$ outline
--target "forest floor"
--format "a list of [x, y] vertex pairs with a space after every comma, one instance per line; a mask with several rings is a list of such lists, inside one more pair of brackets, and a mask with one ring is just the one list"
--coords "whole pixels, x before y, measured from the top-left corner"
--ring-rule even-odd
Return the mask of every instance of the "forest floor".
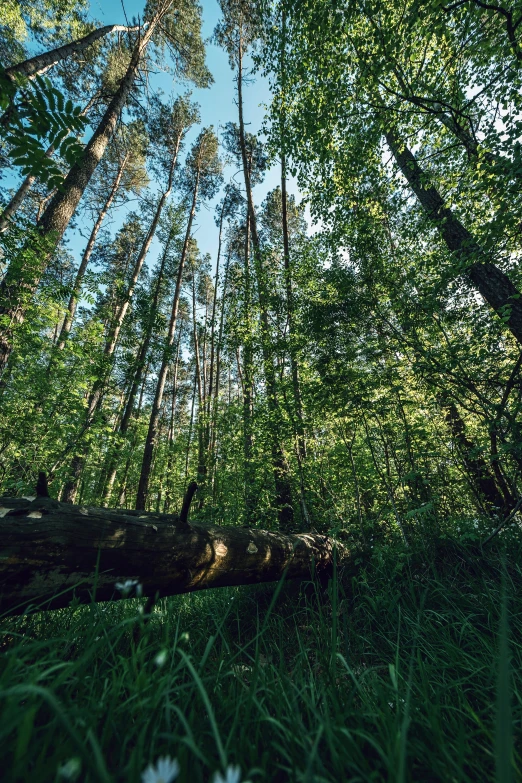
[[326, 781], [509, 781], [522, 779], [521, 734], [522, 710], [522, 541], [516, 536], [496, 540], [484, 552], [450, 539], [442, 546], [407, 551], [397, 547], [375, 548], [348, 573], [339, 573], [326, 590], [312, 583], [300, 588], [292, 584], [220, 589], [162, 600], [144, 624], [143, 601], [136, 599], [4, 619], [0, 629], [0, 765], [3, 780], [37, 783], [62, 780], [139, 782], [146, 767], [163, 755], [179, 760], [179, 781], [208, 782], [232, 764], [241, 766], [241, 781], [315, 783]]

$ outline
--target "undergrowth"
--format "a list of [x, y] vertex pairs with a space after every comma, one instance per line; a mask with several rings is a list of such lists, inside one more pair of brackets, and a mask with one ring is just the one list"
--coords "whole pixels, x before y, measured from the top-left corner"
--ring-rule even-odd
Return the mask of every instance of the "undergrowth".
[[3, 780], [39, 783], [64, 779], [69, 759], [78, 759], [78, 781], [139, 783], [146, 765], [167, 754], [180, 762], [180, 781], [209, 782], [216, 771], [238, 763], [243, 780], [306, 783], [350, 781], [509, 781], [522, 779], [521, 740], [522, 543], [497, 543], [484, 553], [450, 540], [436, 550], [376, 549], [348, 572], [339, 571], [328, 585], [274, 585], [217, 590], [161, 600], [146, 618], [137, 599], [4, 619], [1, 626], [0, 691], [0, 765]]

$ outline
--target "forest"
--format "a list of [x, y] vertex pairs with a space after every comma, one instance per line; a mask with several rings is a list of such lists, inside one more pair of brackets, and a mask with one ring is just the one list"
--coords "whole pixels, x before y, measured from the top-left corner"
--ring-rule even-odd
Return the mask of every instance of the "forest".
[[522, 224], [522, 0], [219, 0], [109, 0], [2, 0], [0, 17], [0, 768], [8, 782], [180, 783], [513, 782], [522, 778]]

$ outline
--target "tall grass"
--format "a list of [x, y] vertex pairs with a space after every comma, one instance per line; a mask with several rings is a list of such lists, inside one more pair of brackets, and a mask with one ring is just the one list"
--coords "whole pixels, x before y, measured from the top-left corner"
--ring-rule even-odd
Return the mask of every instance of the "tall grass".
[[307, 783], [327, 781], [509, 781], [522, 779], [521, 735], [522, 544], [511, 544], [503, 567], [501, 549], [491, 548], [486, 557], [454, 543], [436, 551], [375, 550], [351, 572], [338, 572], [327, 588], [316, 584], [223, 589], [160, 601], [145, 623], [140, 600], [88, 606], [3, 620], [0, 641], [0, 773], [3, 780], [39, 782], [61, 780], [59, 769], [72, 757], [81, 761], [80, 781], [139, 781], [146, 766], [160, 756], [178, 757], [181, 781], [211, 781], [214, 772], [232, 763], [241, 765], [244, 780]]

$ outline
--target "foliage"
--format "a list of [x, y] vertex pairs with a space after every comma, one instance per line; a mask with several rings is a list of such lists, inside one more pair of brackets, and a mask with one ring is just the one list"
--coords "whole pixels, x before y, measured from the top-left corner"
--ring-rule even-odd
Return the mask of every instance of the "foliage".
[[[293, 586], [229, 589], [159, 601], [147, 622], [139, 599], [34, 614], [2, 622], [0, 678], [2, 761], [8, 780], [54, 780], [59, 767], [78, 757], [82, 780], [138, 782], [144, 769], [162, 755], [176, 756], [181, 767], [180, 780], [203, 781], [226, 764], [238, 764], [251, 781], [377, 781], [393, 779], [463, 780], [492, 779], [500, 751], [507, 750], [515, 777], [522, 762], [515, 738], [507, 732], [500, 747], [495, 745], [495, 730], [505, 725], [500, 705], [510, 700], [516, 726], [520, 720], [520, 647], [515, 642], [520, 631], [520, 543], [512, 541], [506, 563], [505, 590], [501, 589], [502, 547], [489, 554], [488, 568], [474, 550], [452, 543], [434, 550], [375, 549], [356, 564], [357, 573], [340, 575], [326, 589], [310, 582], [301, 593]], [[507, 636], [512, 665], [499, 653]], [[507, 623], [502, 625], [501, 612], [506, 611]]]
[[[314, 530], [343, 541], [354, 552], [353, 566], [324, 587], [230, 590], [160, 602], [146, 624], [139, 603], [96, 605], [5, 621], [1, 670], [3, 765], [17, 779], [53, 780], [69, 759], [80, 758], [82, 780], [136, 780], [163, 755], [179, 759], [181, 780], [204, 781], [236, 762], [251, 781], [462, 780], [520, 776], [519, 722], [520, 511], [509, 528], [484, 548], [479, 546], [519, 502], [522, 476], [522, 353], [505, 305], [495, 309], [480, 295], [468, 271], [477, 266], [516, 291], [507, 310], [520, 299], [520, 56], [518, 7], [474, 1], [443, 6], [434, 0], [341, 3], [337, 0], [224, 0], [213, 40], [228, 54], [238, 99], [220, 133], [204, 127], [183, 82], [209, 86], [198, 3], [157, 0], [146, 5], [144, 20], [160, 18], [124, 108], [105, 127], [106, 109], [128, 68], [136, 37], [93, 48], [86, 60], [9, 91], [4, 101], [13, 161], [41, 180], [17, 207], [2, 237], [0, 296], [0, 357], [7, 337], [12, 350], [0, 380], [0, 492], [32, 495], [39, 470], [49, 473], [51, 495], [85, 505], [134, 508], [145, 466], [149, 472], [146, 511], [178, 512], [191, 479], [200, 483], [190, 518], [215, 524], [280, 528], [282, 477], [294, 532]], [[61, 172], [75, 162], [71, 188], [84, 197], [67, 224], [76, 237], [87, 227], [85, 252], [67, 237], [56, 247], [35, 228]], [[252, 131], [244, 98], [254, 77], [249, 52], [270, 83], [272, 97], [263, 137]], [[87, 117], [111, 141], [89, 176], [81, 166], [79, 95], [88, 99]], [[207, 208], [216, 222], [216, 244], [210, 258], [198, 246]], [[261, 186], [268, 172], [280, 182], [247, 208], [246, 185]], [[160, 69], [181, 81], [167, 100], [157, 88], [153, 71]], [[465, 235], [466, 260], [455, 249], [455, 235]], [[57, 147], [56, 163], [44, 155], [47, 143]], [[220, 194], [228, 165], [234, 176]], [[443, 221], [432, 206], [443, 203]]]
[[63, 174], [59, 166], [49, 153], [49, 148], [56, 151], [68, 166], [72, 166], [81, 155], [83, 147], [74, 134], [82, 136], [87, 123], [79, 106], [74, 106], [71, 100], [66, 100], [61, 92], [53, 85], [48, 77], [37, 76], [32, 80], [24, 80], [20, 83], [15, 83], [0, 74], [0, 110], [4, 111], [5, 124], [2, 120], [2, 136], [9, 146], [8, 154], [14, 165], [20, 167], [23, 176], [34, 176], [51, 189], [58, 186], [63, 180]]

